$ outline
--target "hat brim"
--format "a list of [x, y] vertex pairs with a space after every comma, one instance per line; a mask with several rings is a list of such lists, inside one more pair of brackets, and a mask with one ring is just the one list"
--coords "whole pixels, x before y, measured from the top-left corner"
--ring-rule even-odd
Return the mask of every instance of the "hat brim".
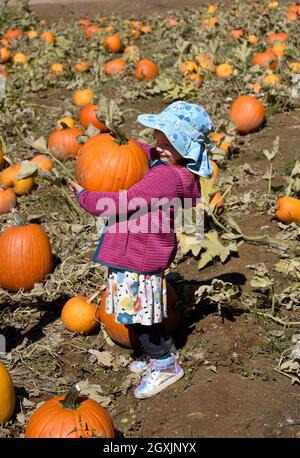
[[[144, 126], [158, 130], [164, 133], [164, 134], [168, 139], [172, 145], [178, 152], [180, 154], [171, 138], [169, 138], [167, 126], [162, 126], [160, 125], [160, 121], [161, 119], [159, 114], [144, 114], [138, 116], [138, 122]], [[164, 120], [164, 124], [168, 123], [168, 121]], [[151, 116], [151, 119], [149, 119], [149, 116]], [[172, 123], [169, 124], [172, 126]]]

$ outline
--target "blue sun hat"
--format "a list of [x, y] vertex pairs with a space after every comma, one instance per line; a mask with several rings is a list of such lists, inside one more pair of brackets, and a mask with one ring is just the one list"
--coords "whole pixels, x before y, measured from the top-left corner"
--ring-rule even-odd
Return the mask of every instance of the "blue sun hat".
[[145, 126], [162, 131], [181, 156], [188, 160], [187, 167], [193, 173], [205, 178], [212, 178], [213, 170], [208, 153], [213, 149], [210, 141], [208, 135], [213, 129], [213, 124], [208, 114], [201, 106], [182, 101], [176, 101], [171, 104], [159, 114], [143, 114], [138, 116], [138, 121]]

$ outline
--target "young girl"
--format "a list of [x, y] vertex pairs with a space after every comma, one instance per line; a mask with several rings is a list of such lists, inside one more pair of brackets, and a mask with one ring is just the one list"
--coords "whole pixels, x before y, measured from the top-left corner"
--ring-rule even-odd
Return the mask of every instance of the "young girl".
[[[177, 249], [176, 234], [174, 230], [174, 212], [168, 213], [170, 231], [163, 230], [165, 213], [161, 207], [154, 217], [152, 202], [154, 198], [171, 200], [191, 198], [194, 206], [200, 195], [199, 176], [211, 178], [213, 171], [208, 155], [210, 143], [207, 137], [214, 127], [208, 115], [202, 107], [182, 101], [175, 101], [159, 114], [146, 114], [138, 116], [138, 121], [145, 126], [153, 128], [157, 146], [153, 148], [140, 142], [149, 160], [150, 169], [144, 178], [127, 191], [113, 192], [88, 192], [73, 180], [68, 180], [69, 187], [76, 193], [79, 204], [89, 212], [97, 216], [104, 215], [118, 217], [113, 223], [106, 226], [106, 231], [102, 234], [93, 261], [108, 265], [108, 296], [105, 309], [108, 314], [115, 313], [116, 322], [132, 326], [139, 338], [143, 353], [142, 357], [132, 363], [129, 370], [143, 374], [140, 385], [133, 391], [137, 399], [149, 398], [175, 382], [183, 376], [184, 372], [177, 359], [176, 350], [162, 323], [163, 318], [167, 316], [165, 269], [169, 267], [175, 257]], [[126, 215], [127, 231], [121, 230], [124, 224], [124, 211], [119, 204], [125, 197], [127, 207]], [[132, 208], [137, 209], [136, 205], [131, 204], [139, 200], [139, 215], [132, 220]], [[113, 214], [107, 204], [108, 198], [117, 214]], [[147, 230], [136, 231], [139, 227]]]

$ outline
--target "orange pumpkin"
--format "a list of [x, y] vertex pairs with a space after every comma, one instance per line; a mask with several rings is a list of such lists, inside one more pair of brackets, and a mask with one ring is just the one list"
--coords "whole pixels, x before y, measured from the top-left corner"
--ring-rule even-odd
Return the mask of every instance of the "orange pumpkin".
[[110, 75], [118, 76], [122, 77], [126, 75], [128, 73], [125, 69], [127, 65], [127, 63], [124, 59], [120, 58], [116, 58], [107, 62], [104, 66], [104, 70], [105, 74]]
[[[218, 132], [215, 132], [209, 135], [210, 140], [211, 140], [218, 143], [226, 136], [222, 133]], [[212, 160], [211, 162], [213, 162]]]
[[50, 74], [54, 76], [59, 76], [63, 75], [64, 71], [64, 64], [60, 63], [53, 63], [50, 68]]
[[27, 31], [26, 34], [28, 36], [29, 40], [32, 40], [38, 37], [38, 32], [35, 30], [29, 30], [31, 31]]
[[258, 37], [256, 35], [252, 34], [248, 36], [248, 41], [250, 44], [254, 44], [257, 43], [258, 39]]
[[3, 424], [9, 421], [14, 411], [15, 405], [15, 393], [13, 383], [10, 375], [7, 369], [4, 364], [0, 361], [0, 424]]
[[216, 192], [209, 204], [210, 207], [214, 207], [215, 205], [214, 211], [217, 215], [221, 215], [223, 213], [224, 209], [225, 200], [222, 198], [222, 194], [220, 192]]
[[53, 398], [47, 401], [34, 412], [28, 422], [25, 432], [25, 438], [89, 438], [93, 437], [106, 438], [114, 438], [115, 434], [114, 427], [111, 419], [106, 410], [94, 400], [79, 396], [80, 392], [78, 387], [74, 386], [67, 395], [59, 396]]
[[89, 69], [90, 65], [88, 61], [82, 61], [75, 64], [74, 67], [75, 72], [80, 73], [87, 71]]
[[[136, 334], [130, 325], [128, 326], [115, 322], [115, 314], [107, 314], [105, 309], [106, 305], [107, 289], [103, 294], [97, 316], [103, 324], [107, 333], [113, 341], [126, 348], [137, 348], [139, 345], [139, 340]], [[177, 299], [175, 291], [170, 284], [167, 284], [167, 302], [168, 318], [163, 320], [167, 334], [173, 334], [178, 327], [180, 320], [180, 312], [175, 307]]]
[[5, 34], [5, 38], [10, 41], [11, 40], [21, 37], [23, 35], [23, 31], [19, 28], [16, 28], [12, 29], [8, 29]]
[[264, 106], [261, 101], [260, 101], [253, 96], [248, 95], [244, 95], [235, 99], [231, 106], [230, 113], [229, 115], [231, 120], [235, 125], [237, 129], [241, 134], [245, 134], [253, 132], [257, 130], [263, 123], [265, 119], [265, 110]]
[[120, 52], [122, 48], [122, 40], [120, 36], [116, 34], [112, 34], [114, 35], [106, 35], [103, 40], [104, 47], [109, 51], [116, 53]]
[[186, 80], [188, 80], [194, 84], [197, 87], [201, 86], [203, 81], [201, 76], [199, 74], [195, 73], [190, 73], [186, 75], [185, 76]]
[[5, 47], [1, 47], [0, 50], [0, 62], [1, 64], [6, 62], [11, 58], [11, 54], [10, 50]]
[[58, 121], [56, 126], [56, 130], [61, 130], [67, 127], [71, 128], [75, 127], [75, 122], [73, 118], [67, 117], [63, 117]]
[[96, 314], [97, 306], [92, 302], [93, 296], [91, 298], [87, 298], [83, 296], [77, 296], [68, 300], [65, 304], [62, 310], [61, 317], [63, 323], [66, 329], [70, 330], [69, 331], [81, 334], [86, 334], [94, 330], [98, 324], [98, 320], [96, 318]]
[[30, 193], [33, 188], [34, 184], [34, 180], [33, 177], [30, 177], [26, 178], [19, 180], [14, 179], [13, 185], [13, 189], [15, 193], [19, 196], [26, 195]]
[[83, 27], [83, 28], [88, 26], [92, 24], [92, 20], [88, 18], [81, 18], [80, 20], [79, 18], [79, 22], [78, 20], [80, 26]]
[[106, 191], [119, 192], [117, 191], [128, 189], [143, 178], [149, 170], [148, 162], [144, 151], [136, 141], [131, 139], [127, 140], [118, 130], [116, 136], [109, 134], [100, 134], [92, 137], [81, 148], [77, 158], [76, 167], [76, 174], [78, 182], [86, 189], [90, 191]]
[[49, 31], [44, 31], [41, 35], [41, 39], [50, 45], [54, 45], [55, 41], [55, 36], [53, 32]]
[[276, 55], [279, 60], [282, 56], [283, 57], [285, 49], [285, 43], [281, 42], [276, 42], [272, 48], [272, 50]]
[[264, 66], [268, 66], [268, 68], [272, 69], [272, 70], [276, 68], [277, 64], [277, 57], [276, 53], [272, 50], [268, 50], [260, 53], [256, 53], [252, 58], [252, 63], [253, 65]]
[[15, 64], [26, 64], [27, 62], [27, 56], [23, 53], [18, 53], [14, 55], [12, 60], [13, 60], [14, 65]]
[[268, 85], [269, 86], [276, 86], [281, 83], [280, 82], [281, 80], [279, 75], [275, 74], [268, 74], [270, 75], [266, 75], [263, 80], [264, 84]]
[[42, 282], [52, 269], [53, 261], [51, 246], [48, 236], [42, 227], [36, 224], [25, 224], [20, 220], [18, 226], [6, 228], [2, 233], [0, 237], [0, 283], [3, 288], [13, 292], [18, 291], [21, 287], [26, 291], [31, 290], [36, 282]]
[[90, 103], [91, 103], [94, 97], [94, 93], [92, 89], [88, 88], [84, 89], [83, 89], [75, 91], [75, 92], [73, 96], [73, 102], [75, 106], [80, 107], [81, 107]]
[[188, 73], [197, 72], [199, 69], [199, 67], [195, 62], [191, 61], [185, 61], [181, 63], [180, 68], [180, 72], [184, 74]]
[[277, 200], [275, 204], [278, 208], [275, 212], [275, 216], [281, 221], [286, 223], [290, 223], [294, 222], [300, 225], [300, 199], [288, 196], [285, 196]]
[[0, 176], [0, 184], [5, 188], [11, 187], [15, 184], [14, 183], [15, 176], [19, 173], [20, 169], [20, 165], [18, 164], [14, 164], [16, 165], [12, 165], [3, 170]]
[[296, 12], [292, 11], [288, 11], [287, 16], [287, 20], [290, 22], [299, 20], [298, 19], [298, 14]]
[[63, 161], [76, 158], [80, 148], [80, 145], [77, 140], [77, 137], [83, 135], [83, 131], [76, 127], [72, 128], [65, 128], [61, 130], [56, 131], [51, 134], [48, 140], [48, 147], [53, 155], [59, 160]]
[[271, 34], [267, 37], [267, 41], [270, 43], [277, 42], [286, 42], [288, 39], [288, 34], [284, 32], [279, 32], [281, 33], [275, 33]]
[[227, 78], [233, 75], [234, 70], [231, 64], [223, 63], [225, 64], [221, 64], [216, 67], [216, 73], [219, 78]]
[[237, 40], [244, 35], [245, 31], [242, 29], [232, 29], [230, 32], [231, 37], [235, 40]]
[[4, 153], [0, 148], [0, 167], [2, 167], [5, 163]]
[[37, 155], [32, 158], [32, 162], [33, 162], [43, 169], [50, 172], [53, 168], [54, 166], [52, 160], [47, 156], [43, 154], [38, 154], [40, 155]]
[[10, 209], [16, 206], [17, 202], [17, 200], [15, 192], [11, 189], [10, 188], [5, 190], [0, 187], [0, 215], [3, 214], [9, 213]]
[[135, 59], [139, 57], [140, 55], [140, 49], [138, 46], [134, 45], [128, 45], [130, 46], [126, 46], [124, 50], [124, 55], [125, 59], [127, 57], [130, 59]]
[[213, 181], [217, 181], [219, 177], [219, 168], [216, 162], [212, 160], [210, 162], [213, 168], [213, 174], [211, 178]]
[[151, 80], [155, 78], [159, 73], [159, 67], [153, 61], [145, 59], [143, 59], [138, 62], [135, 69], [134, 76], [138, 79], [144, 79]]
[[100, 106], [98, 105], [88, 104], [81, 109], [80, 114], [80, 124], [86, 129], [88, 128], [89, 124], [91, 124], [102, 132], [108, 132], [108, 128], [106, 127], [105, 122], [101, 121], [97, 118], [97, 111], [99, 110]]
[[100, 28], [98, 26], [94, 25], [91, 25], [84, 28], [84, 34], [88, 39], [92, 39], [94, 35], [98, 35], [100, 32]]

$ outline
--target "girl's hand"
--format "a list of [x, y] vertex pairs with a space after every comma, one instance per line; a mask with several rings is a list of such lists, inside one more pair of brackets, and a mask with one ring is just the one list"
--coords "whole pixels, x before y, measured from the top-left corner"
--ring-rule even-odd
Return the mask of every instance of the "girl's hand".
[[76, 182], [70, 179], [67, 179], [67, 184], [70, 190], [72, 190], [76, 197], [78, 193], [84, 188], [81, 186]]

